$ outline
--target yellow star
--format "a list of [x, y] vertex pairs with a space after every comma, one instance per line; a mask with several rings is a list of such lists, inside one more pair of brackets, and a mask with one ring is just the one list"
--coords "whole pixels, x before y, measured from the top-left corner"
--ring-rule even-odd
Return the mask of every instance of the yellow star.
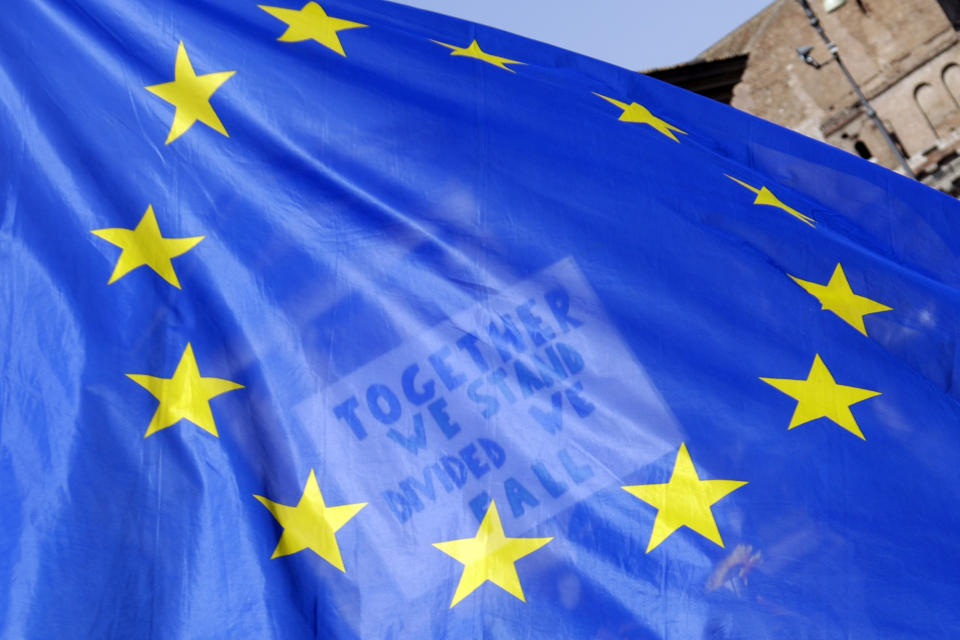
[[182, 42], [179, 42], [175, 66], [175, 81], [144, 87], [149, 91], [176, 107], [175, 116], [165, 144], [169, 144], [182, 135], [198, 120], [225, 136], [229, 135], [210, 103], [210, 98], [222, 85], [237, 72], [233, 71], [217, 72], [198, 76], [195, 72]]
[[712, 505], [727, 495], [748, 483], [744, 481], [724, 480], [700, 480], [685, 444], [681, 444], [669, 482], [665, 484], [657, 484], [622, 486], [624, 490], [654, 507], [658, 510], [646, 552], [649, 553], [668, 537], [682, 526], [686, 526], [720, 546], [724, 546], [711, 509]]
[[766, 378], [762, 377], [760, 379], [796, 400], [797, 405], [788, 429], [792, 429], [800, 425], [822, 417], [828, 418], [843, 428], [864, 440], [866, 440], [850, 409], [851, 405], [882, 394], [876, 391], [838, 384], [817, 353], [806, 380]]
[[645, 107], [635, 102], [629, 104], [594, 92], [595, 95], [620, 108], [624, 112], [619, 116], [619, 121], [647, 124], [660, 133], [677, 142], [680, 142], [674, 132], [676, 132], [686, 135], [686, 132], [671, 124], [655, 116]]
[[132, 380], [149, 391], [160, 402], [145, 433], [145, 438], [184, 419], [218, 437], [217, 429], [209, 404], [209, 400], [228, 391], [244, 388], [243, 385], [224, 379], [201, 376], [193, 351], [192, 346], [188, 343], [171, 379], [142, 374], [125, 374]]
[[532, 553], [550, 542], [554, 538], [510, 538], [505, 535], [495, 502], [491, 503], [475, 536], [471, 538], [436, 543], [432, 545], [465, 565], [462, 575], [450, 606], [451, 608], [487, 581], [491, 581], [525, 603], [525, 598], [515, 565], [516, 561]]
[[338, 31], [368, 26], [367, 25], [338, 18], [328, 16], [320, 5], [311, 1], [304, 5], [302, 9], [297, 10], [265, 5], [257, 5], [263, 10], [278, 19], [286, 23], [288, 27], [278, 40], [284, 42], [299, 42], [311, 39], [345, 57], [346, 55], [338, 35]]
[[866, 297], [853, 293], [840, 263], [838, 263], [828, 284], [824, 285], [804, 280], [788, 274], [791, 279], [821, 302], [821, 308], [833, 312], [864, 335], [868, 335], [865, 326], [863, 317], [869, 314], [892, 310], [892, 308]]
[[473, 40], [469, 46], [465, 48], [434, 40], [435, 43], [448, 48], [452, 50], [451, 56], [463, 56], [477, 59], [511, 72], [516, 72], [507, 66], [509, 64], [518, 64], [523, 65], [525, 63], [494, 55], [484, 52], [480, 47], [477, 41]]
[[756, 194], [753, 205], [761, 205], [772, 206], [781, 210], [800, 220], [811, 227], [815, 227], [815, 219], [802, 213], [785, 204], [778, 198], [765, 186], [758, 188], [754, 187], [727, 174], [724, 174], [733, 181]]
[[110, 228], [92, 230], [91, 233], [123, 249], [107, 284], [115, 282], [136, 268], [146, 265], [172, 285], [179, 289], [180, 284], [171, 261], [175, 257], [182, 255], [191, 249], [202, 240], [204, 236], [181, 238], [164, 238], [161, 233], [151, 204], [134, 229]]
[[322, 558], [341, 571], [346, 572], [335, 534], [362, 509], [367, 506], [367, 502], [331, 507], [327, 506], [316, 480], [315, 473], [311, 470], [298, 503], [295, 507], [279, 504], [259, 495], [254, 495], [271, 513], [284, 530], [272, 555], [271, 559], [293, 554], [308, 548], [312, 550]]

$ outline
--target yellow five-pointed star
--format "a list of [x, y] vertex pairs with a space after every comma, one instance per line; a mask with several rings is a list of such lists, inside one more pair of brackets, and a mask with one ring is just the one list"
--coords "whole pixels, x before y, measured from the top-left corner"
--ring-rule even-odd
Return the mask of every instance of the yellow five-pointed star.
[[225, 136], [229, 135], [209, 101], [214, 93], [237, 72], [233, 71], [217, 72], [198, 76], [195, 72], [182, 42], [179, 42], [175, 66], [175, 79], [170, 82], [149, 86], [146, 89], [176, 107], [174, 119], [165, 144], [169, 144], [182, 135], [197, 121], [202, 122]]
[[730, 179], [743, 187], [756, 194], [753, 204], [758, 205], [772, 206], [779, 209], [800, 220], [811, 227], [815, 227], [815, 220], [811, 217], [798, 211], [784, 203], [765, 186], [757, 188], [732, 176], [725, 174]]
[[828, 284], [824, 285], [804, 280], [788, 274], [801, 287], [820, 301], [822, 309], [831, 311], [864, 335], [868, 335], [862, 318], [866, 315], [891, 310], [892, 308], [866, 297], [855, 294], [850, 287], [840, 262], [838, 263]]
[[510, 538], [505, 535], [495, 502], [491, 502], [476, 534], [473, 538], [434, 543], [435, 547], [465, 565], [461, 577], [450, 606], [451, 608], [487, 581], [491, 581], [525, 603], [525, 598], [515, 565], [516, 561], [532, 553], [550, 542], [554, 538]]
[[654, 115], [645, 107], [635, 102], [629, 104], [597, 93], [593, 94], [620, 108], [622, 112], [619, 118], [620, 121], [646, 124], [676, 142], [680, 142], [674, 132], [676, 132], [686, 135], [686, 132]]
[[864, 436], [850, 409], [851, 405], [882, 394], [876, 391], [838, 384], [817, 353], [806, 380], [766, 378], [762, 377], [760, 379], [796, 400], [797, 405], [788, 428], [792, 429], [800, 425], [822, 417], [828, 418], [846, 430], [865, 440]]
[[622, 486], [624, 490], [654, 507], [658, 510], [646, 552], [650, 552], [682, 526], [686, 526], [720, 546], [724, 546], [712, 512], [711, 506], [725, 496], [747, 484], [745, 481], [723, 480], [700, 480], [685, 444], [681, 444], [669, 482], [665, 484], [657, 484]]
[[188, 343], [171, 379], [142, 374], [125, 374], [132, 380], [149, 391], [160, 402], [145, 433], [145, 438], [184, 419], [218, 437], [217, 429], [209, 404], [210, 399], [226, 392], [242, 388], [243, 385], [224, 379], [201, 376], [193, 351], [192, 345]]
[[278, 40], [284, 42], [298, 42], [311, 39], [343, 56], [346, 54], [338, 36], [338, 31], [368, 26], [356, 22], [328, 16], [320, 5], [310, 1], [299, 10], [263, 5], [257, 5], [263, 10], [278, 19], [286, 23], [288, 27]]
[[515, 60], [490, 54], [483, 51], [476, 40], [473, 40], [468, 47], [461, 47], [434, 40], [433, 42], [448, 48], [452, 50], [450, 56], [463, 56], [477, 59], [514, 73], [516, 71], [505, 65], [512, 64], [526, 64]]
[[277, 503], [259, 495], [254, 495], [272, 514], [284, 530], [272, 555], [271, 559], [293, 554], [308, 548], [341, 571], [346, 572], [335, 533], [368, 504], [366, 502], [339, 506], [327, 506], [316, 480], [315, 473], [311, 470], [299, 501], [295, 507]]
[[108, 282], [108, 286], [138, 267], [146, 265], [168, 282], [179, 289], [180, 283], [170, 260], [187, 252], [202, 240], [204, 236], [181, 238], [164, 238], [159, 228], [152, 205], [148, 205], [146, 212], [134, 229], [116, 228], [107, 228], [90, 231], [95, 235], [121, 248], [122, 251]]

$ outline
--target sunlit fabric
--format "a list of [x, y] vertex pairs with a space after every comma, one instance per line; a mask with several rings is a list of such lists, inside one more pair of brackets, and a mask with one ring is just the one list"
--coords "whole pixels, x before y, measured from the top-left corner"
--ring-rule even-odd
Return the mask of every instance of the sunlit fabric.
[[0, 634], [5, 638], [428, 638], [591, 639], [950, 638], [960, 626], [960, 384], [956, 341], [960, 324], [960, 208], [948, 197], [839, 150], [639, 74], [485, 27], [375, 0], [265, 5], [239, 0], [11, 0], [0, 22], [0, 508]]

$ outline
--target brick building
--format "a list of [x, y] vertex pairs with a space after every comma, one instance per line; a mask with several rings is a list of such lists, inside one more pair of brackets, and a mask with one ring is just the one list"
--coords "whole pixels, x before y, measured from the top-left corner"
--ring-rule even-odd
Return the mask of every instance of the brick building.
[[[908, 160], [911, 167], [925, 183], [960, 196], [960, 2], [956, 0], [849, 0], [834, 12], [825, 13], [820, 2], [810, 0], [828, 35], [837, 44], [841, 56]], [[897, 170], [898, 162], [872, 121], [867, 117], [845, 78], [795, 0], [777, 0], [689, 63], [647, 73], [725, 102], [741, 109]], [[803, 63], [795, 48], [813, 44], [812, 56], [823, 65], [818, 70]]]

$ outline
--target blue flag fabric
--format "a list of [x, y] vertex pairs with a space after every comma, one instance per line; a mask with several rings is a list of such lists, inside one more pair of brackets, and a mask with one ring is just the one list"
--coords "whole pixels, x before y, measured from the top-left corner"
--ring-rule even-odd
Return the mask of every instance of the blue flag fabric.
[[647, 77], [489, 28], [375, 0], [266, 4], [220, 0], [12, 0], [0, 25], [0, 252], [2, 256], [0, 392], [0, 636], [7, 638], [945, 638], [960, 628], [960, 502], [957, 328], [960, 324], [958, 204], [941, 194], [853, 156]]

